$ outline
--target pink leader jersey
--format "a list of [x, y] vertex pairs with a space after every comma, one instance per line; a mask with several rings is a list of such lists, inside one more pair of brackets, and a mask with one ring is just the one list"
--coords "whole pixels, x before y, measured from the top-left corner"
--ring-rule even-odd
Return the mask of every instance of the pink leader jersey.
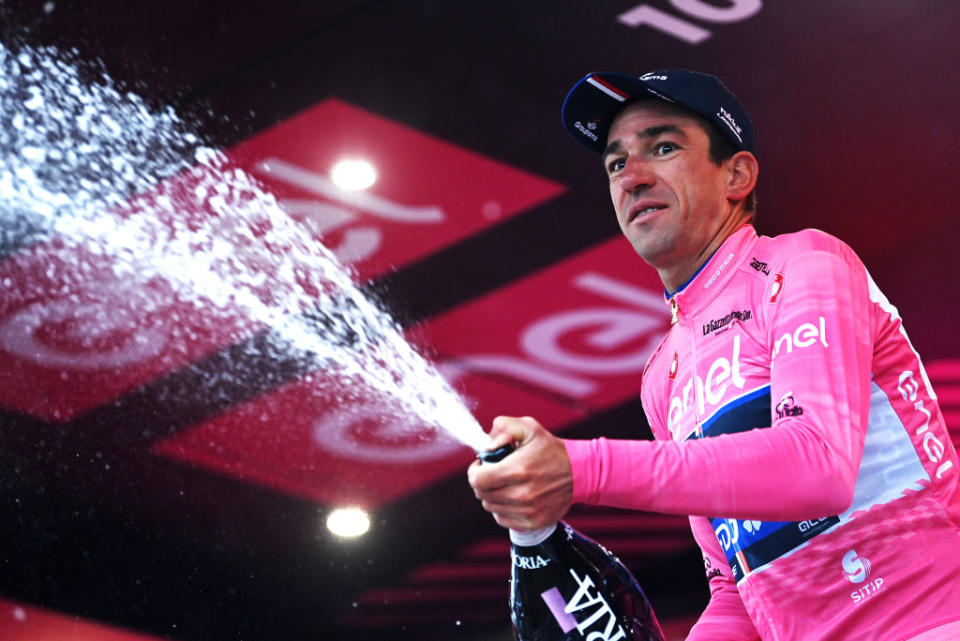
[[676, 321], [648, 362], [642, 381], [642, 403], [657, 441], [565, 440], [573, 468], [574, 501], [690, 515], [693, 533], [704, 555], [712, 598], [689, 640], [904, 640], [960, 618], [960, 467], [927, 376], [902, 327], [898, 313], [878, 289], [853, 251], [838, 239], [813, 229], [774, 238], [758, 236], [749, 224], [734, 233], [671, 302]]

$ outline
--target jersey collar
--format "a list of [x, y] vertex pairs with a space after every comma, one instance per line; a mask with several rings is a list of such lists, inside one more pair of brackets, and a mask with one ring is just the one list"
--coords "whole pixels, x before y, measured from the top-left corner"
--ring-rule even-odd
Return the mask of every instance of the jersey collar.
[[730, 279], [758, 237], [753, 225], [745, 224], [726, 239], [723, 243], [697, 271], [691, 278], [687, 281], [671, 296], [664, 290], [665, 301], [670, 305], [675, 319], [678, 309], [683, 310], [682, 314], [696, 312], [714, 297]]

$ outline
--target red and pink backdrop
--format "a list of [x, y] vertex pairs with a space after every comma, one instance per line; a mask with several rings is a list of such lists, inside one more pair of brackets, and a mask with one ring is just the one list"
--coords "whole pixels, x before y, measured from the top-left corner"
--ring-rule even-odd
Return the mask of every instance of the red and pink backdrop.
[[[793, 3], [687, 0], [606, 3], [533, 2], [520, 13], [511, 3], [343, 2], [315, 6], [232, 3], [114, 6], [98, 1], [76, 8], [26, 3], [4, 23], [5, 46], [57, 45], [97, 77], [96, 65], [157, 108], [170, 106], [268, 190], [305, 240], [326, 245], [350, 268], [356, 285], [391, 309], [406, 336], [461, 393], [481, 425], [497, 414], [531, 414], [564, 436], [650, 438], [637, 397], [643, 362], [669, 321], [657, 278], [618, 235], [599, 162], [562, 133], [558, 115], [564, 91], [588, 70], [685, 67], [718, 73], [749, 108], [759, 134], [761, 231], [772, 234], [817, 226], [851, 243], [901, 314], [937, 388], [950, 427], [960, 430], [960, 339], [954, 323], [960, 225], [954, 215], [957, 79], [959, 10], [952, 2]], [[462, 477], [472, 451], [408, 418], [385, 422], [372, 407], [377, 400], [345, 402], [317, 389], [327, 373], [280, 363], [256, 349], [269, 327], [232, 323], [172, 299], [164, 288], [134, 294], [161, 303], [138, 308], [114, 278], [110, 257], [64, 253], [56, 238], [4, 249], [0, 258], [0, 396], [7, 517], [0, 531], [7, 555], [0, 585], [7, 626], [27, 640], [67, 624], [41, 608], [176, 639], [261, 638], [368, 638], [390, 631], [400, 638], [451, 638], [459, 629], [496, 638], [506, 628], [506, 553], [502, 534], [473, 501]], [[582, 510], [571, 517], [630, 561], [658, 609], [681, 630], [706, 599], [695, 551], [681, 519]], [[366, 542], [345, 545], [322, 532], [322, 515], [347, 502], [372, 509], [375, 528]], [[368, 192], [348, 197], [328, 180], [331, 166], [344, 157], [368, 159], [380, 174]], [[238, 364], [265, 375], [221, 385], [214, 397], [196, 392], [230, 376]], [[63, 294], [83, 265], [84, 297]], [[123, 319], [94, 324], [115, 309], [124, 297]]]

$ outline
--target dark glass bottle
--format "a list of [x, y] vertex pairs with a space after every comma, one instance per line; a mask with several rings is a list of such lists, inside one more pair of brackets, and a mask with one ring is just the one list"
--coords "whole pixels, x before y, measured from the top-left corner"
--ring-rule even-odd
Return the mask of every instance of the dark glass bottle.
[[[662, 630], [643, 591], [629, 570], [611, 552], [562, 521], [541, 529], [527, 532], [510, 530], [512, 569], [512, 582], [510, 599], [514, 638], [518, 641], [665, 641]], [[514, 445], [507, 445], [478, 453], [478, 458], [485, 463], [496, 463], [514, 451]]]
[[517, 641], [664, 641], [662, 630], [646, 597], [636, 580], [625, 566], [606, 549], [562, 521], [546, 528], [530, 532], [510, 532], [512, 544], [512, 570], [511, 605], [514, 636]]

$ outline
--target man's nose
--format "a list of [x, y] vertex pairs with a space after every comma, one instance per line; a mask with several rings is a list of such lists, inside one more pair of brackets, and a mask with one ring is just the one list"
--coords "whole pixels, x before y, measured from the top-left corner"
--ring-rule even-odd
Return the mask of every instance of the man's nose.
[[655, 183], [655, 178], [648, 163], [638, 159], [628, 159], [623, 171], [621, 182], [621, 186], [623, 190], [631, 192], [648, 187]]

